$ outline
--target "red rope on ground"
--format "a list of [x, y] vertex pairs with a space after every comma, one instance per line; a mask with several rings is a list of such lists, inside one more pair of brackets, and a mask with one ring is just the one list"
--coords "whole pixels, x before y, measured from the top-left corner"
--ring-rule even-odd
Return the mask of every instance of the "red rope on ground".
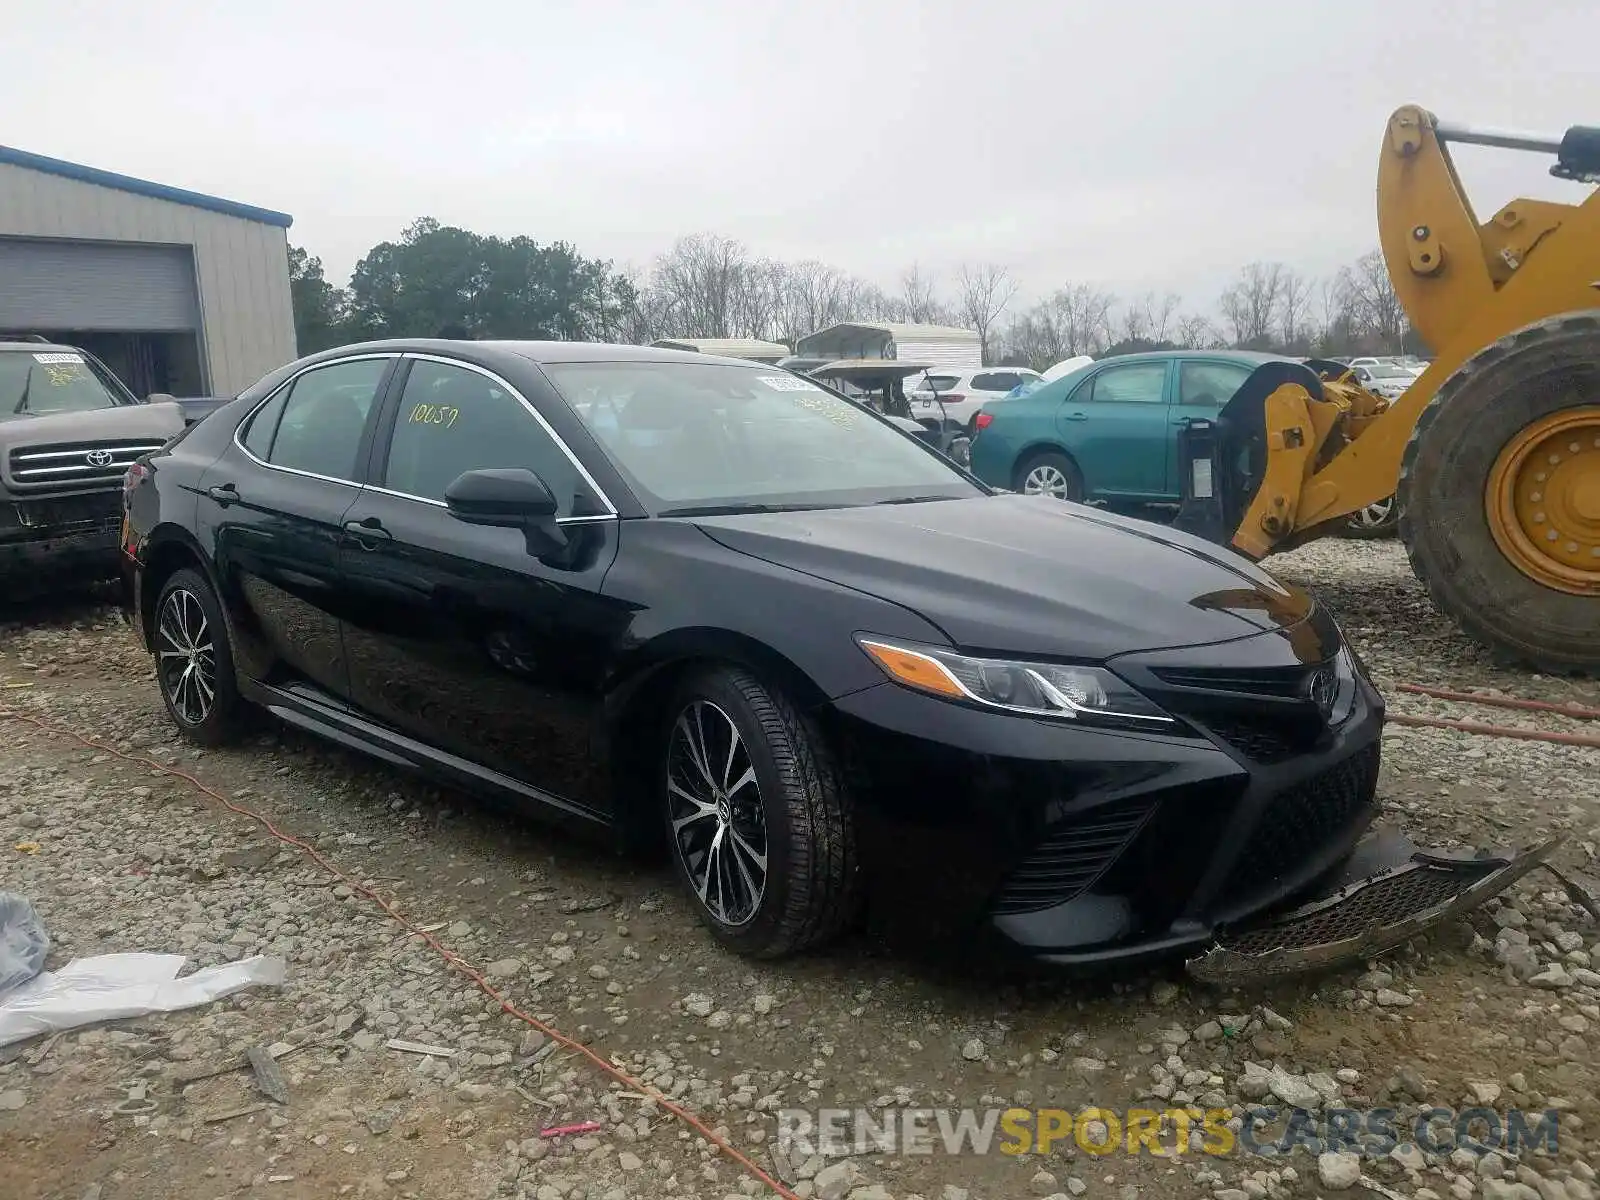
[[279, 830], [269, 819], [221, 794], [190, 774], [143, 756], [126, 753], [76, 731], [51, 724], [21, 712], [0, 709], [0, 718], [24, 722], [47, 734], [74, 740], [88, 747], [184, 781], [231, 812], [258, 823], [273, 838], [300, 851], [341, 882], [379, 907], [391, 920], [411, 934], [422, 939], [452, 967], [496, 1002], [504, 1012], [541, 1032], [553, 1042], [580, 1053], [601, 1071], [630, 1089], [645, 1095], [719, 1148], [754, 1177], [785, 1200], [801, 1200], [794, 1192], [772, 1176], [691, 1112], [609, 1062], [584, 1045], [515, 1006], [482, 975], [432, 935], [403, 916], [393, 904], [374, 889], [364, 885], [324, 857], [311, 843]]
[[1477, 734], [1523, 740], [1541, 741], [1569, 745], [1600, 748], [1600, 737], [1573, 733], [1540, 731], [1466, 721], [1390, 712], [1385, 717], [1387, 723], [1448, 729]]
[[1505, 697], [1458, 691], [1409, 683], [1397, 684], [1397, 691], [1442, 699], [1524, 711], [1545, 712], [1569, 717], [1580, 720], [1600, 720], [1600, 708], [1595, 708], [1514, 697]]

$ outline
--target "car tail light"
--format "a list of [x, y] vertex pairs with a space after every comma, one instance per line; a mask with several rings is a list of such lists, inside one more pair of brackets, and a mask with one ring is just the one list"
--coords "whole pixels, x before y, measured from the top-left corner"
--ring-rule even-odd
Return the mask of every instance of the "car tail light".
[[974, 420], [974, 426], [976, 430], [982, 430], [988, 427], [993, 421], [993, 414], [985, 411], [980, 411], [976, 416]]
[[123, 490], [125, 495], [132, 492], [141, 482], [151, 474], [150, 470], [144, 463], [135, 461], [128, 467], [124, 477]]
[[965, 394], [953, 393], [940, 394], [939, 398], [943, 403], [950, 404], [965, 401], [967, 398]]

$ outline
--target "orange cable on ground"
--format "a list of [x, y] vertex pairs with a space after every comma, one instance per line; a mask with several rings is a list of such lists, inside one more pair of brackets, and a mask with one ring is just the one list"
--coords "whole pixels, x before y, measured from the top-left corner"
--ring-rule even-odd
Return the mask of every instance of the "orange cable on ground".
[[210, 788], [193, 775], [142, 756], [127, 753], [70, 729], [56, 726], [18, 711], [0, 709], [0, 720], [17, 720], [50, 735], [70, 739], [94, 749], [182, 780], [236, 814], [257, 822], [275, 839], [302, 852], [330, 874], [378, 906], [395, 923], [433, 948], [451, 967], [471, 981], [509, 1015], [540, 1031], [554, 1042], [580, 1053], [608, 1076], [651, 1099], [716, 1146], [784, 1200], [801, 1200], [796, 1194], [694, 1115], [656, 1090], [624, 1072], [581, 1043], [516, 1007], [481, 974], [429, 933], [403, 916], [394, 904], [329, 861], [310, 843], [279, 830], [269, 819]]
[[1389, 723], [1456, 730], [1463, 732], [1521, 740], [1541, 741], [1567, 745], [1600, 748], [1600, 737], [1573, 733], [1530, 730], [1468, 721], [1389, 712], [1384, 719]]
[[1553, 702], [1464, 692], [1409, 683], [1397, 684], [1398, 691], [1442, 699], [1524, 711], [1545, 712], [1581, 720], [1600, 720], [1600, 709], [1578, 705], [1565, 705]]

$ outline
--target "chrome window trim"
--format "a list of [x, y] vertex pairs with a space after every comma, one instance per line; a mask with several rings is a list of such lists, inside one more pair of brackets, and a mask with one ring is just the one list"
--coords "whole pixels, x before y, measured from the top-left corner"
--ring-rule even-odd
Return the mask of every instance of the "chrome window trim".
[[[362, 361], [387, 361], [402, 357], [397, 351], [354, 355], [313, 363], [296, 372], [265, 396], [236, 425], [232, 438], [234, 445], [252, 462], [266, 469], [361, 489], [363, 485], [357, 481], [338, 478], [270, 463], [258, 458], [244, 445], [241, 433], [250, 426], [258, 412], [282, 392], [291, 387], [298, 379], [315, 370]], [[373, 400], [377, 402], [381, 398], [375, 389]]]
[[[477, 364], [457, 359], [420, 352], [403, 352], [401, 357], [415, 361], [426, 361], [473, 371], [490, 380], [517, 400], [568, 459], [584, 481], [607, 509], [607, 513], [592, 516], [557, 518], [558, 523], [569, 523], [620, 519], [619, 511], [589, 471], [536, 407], [517, 389], [496, 373]], [[442, 506], [442, 502], [382, 488], [373, 488], [391, 494]]]
[[473, 371], [489, 379], [517, 400], [565, 455], [586, 483], [609, 511], [604, 514], [561, 517], [555, 519], [558, 525], [620, 521], [618, 509], [592, 475], [534, 405], [518, 390], [493, 371], [463, 360], [417, 352], [392, 351], [360, 354], [313, 363], [293, 374], [259, 401], [236, 426], [232, 438], [233, 444], [253, 463], [266, 469], [410, 500], [439, 508], [448, 508], [444, 502], [384, 487], [273, 464], [257, 457], [243, 443], [242, 436], [261, 409], [310, 371], [356, 362], [404, 359], [433, 362]]

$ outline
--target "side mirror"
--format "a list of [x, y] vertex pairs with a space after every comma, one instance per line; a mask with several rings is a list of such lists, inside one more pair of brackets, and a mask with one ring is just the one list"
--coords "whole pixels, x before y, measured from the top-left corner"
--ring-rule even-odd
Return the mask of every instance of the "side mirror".
[[153, 404], [168, 403], [172, 403], [176, 402], [176, 396], [166, 393], [152, 393], [147, 396], [147, 403]]
[[547, 484], [535, 472], [519, 468], [468, 471], [459, 476], [445, 489], [446, 508], [454, 518], [470, 524], [521, 529], [525, 537], [527, 552], [534, 557], [541, 557], [567, 547], [569, 541], [555, 518], [559, 504]]
[[445, 500], [448, 511], [458, 519], [471, 524], [505, 527], [522, 527], [553, 519], [558, 509], [556, 498], [542, 479], [535, 473], [524, 468], [467, 471], [446, 487]]

